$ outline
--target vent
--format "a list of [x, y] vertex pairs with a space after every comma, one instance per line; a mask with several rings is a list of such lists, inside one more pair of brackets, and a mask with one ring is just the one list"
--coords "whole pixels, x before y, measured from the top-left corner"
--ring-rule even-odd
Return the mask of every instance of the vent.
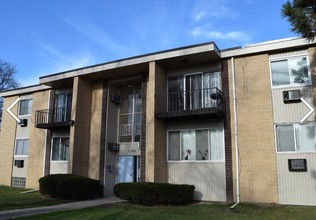
[[110, 143], [108, 144], [109, 148], [109, 151], [115, 152], [119, 152], [119, 144], [117, 143]]
[[301, 94], [300, 90], [292, 90], [288, 91], [283, 91], [283, 99], [284, 103], [299, 102], [301, 102]]
[[26, 178], [22, 177], [12, 177], [11, 184], [12, 187], [21, 188], [25, 188], [26, 182]]
[[18, 167], [19, 168], [23, 168], [24, 166], [24, 160], [14, 160], [14, 166]]
[[27, 125], [27, 119], [20, 119], [20, 122], [18, 124], [22, 127], [26, 127]]
[[307, 164], [306, 159], [289, 159], [288, 162], [289, 171], [296, 172], [306, 172], [307, 170]]
[[111, 100], [113, 103], [120, 104], [121, 102], [121, 97], [120, 96], [116, 94], [112, 94], [111, 96]]

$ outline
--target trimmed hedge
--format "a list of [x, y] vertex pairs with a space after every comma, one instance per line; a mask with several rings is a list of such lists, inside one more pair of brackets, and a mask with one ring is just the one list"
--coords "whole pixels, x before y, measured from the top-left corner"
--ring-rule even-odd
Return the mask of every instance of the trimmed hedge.
[[40, 191], [41, 195], [48, 195], [54, 198], [81, 200], [90, 199], [95, 197], [99, 195], [100, 184], [98, 180], [94, 180], [86, 177], [70, 174], [52, 174], [39, 179]]
[[160, 204], [165, 205], [183, 205], [191, 203], [193, 199], [193, 195], [195, 186], [191, 185], [185, 185], [187, 184], [180, 185], [164, 183], [152, 183], [147, 182], [143, 183], [119, 183], [114, 186], [114, 194], [118, 197], [122, 199], [126, 200], [132, 203], [151, 206]]

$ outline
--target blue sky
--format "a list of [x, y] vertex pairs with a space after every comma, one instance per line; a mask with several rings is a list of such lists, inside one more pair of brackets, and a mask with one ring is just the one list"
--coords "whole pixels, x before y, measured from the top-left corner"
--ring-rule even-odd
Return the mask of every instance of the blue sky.
[[17, 72], [16, 78], [23, 86], [27, 86], [38, 83], [38, 77], [63, 71], [157, 51], [206, 42], [213, 41], [222, 49], [295, 36], [290, 30], [290, 24], [279, 15], [282, 4], [287, 0], [261, 1], [255, 0], [105, 0], [0, 0], [0, 58], [16, 66]]

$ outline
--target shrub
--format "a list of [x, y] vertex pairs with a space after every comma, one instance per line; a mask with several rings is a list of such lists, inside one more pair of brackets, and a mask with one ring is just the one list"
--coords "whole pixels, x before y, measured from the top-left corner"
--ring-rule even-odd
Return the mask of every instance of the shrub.
[[185, 185], [187, 184], [180, 185], [164, 183], [150, 183], [119, 183], [114, 186], [114, 194], [120, 198], [128, 201], [135, 204], [147, 205], [151, 206], [160, 204], [167, 205], [183, 205], [191, 203], [193, 199], [193, 195], [195, 186], [191, 185]]
[[90, 199], [95, 197], [99, 194], [100, 185], [99, 181], [91, 179], [86, 177], [70, 174], [54, 174], [43, 177], [39, 179], [40, 191], [41, 195], [48, 195], [54, 198], [70, 199], [81, 200]]

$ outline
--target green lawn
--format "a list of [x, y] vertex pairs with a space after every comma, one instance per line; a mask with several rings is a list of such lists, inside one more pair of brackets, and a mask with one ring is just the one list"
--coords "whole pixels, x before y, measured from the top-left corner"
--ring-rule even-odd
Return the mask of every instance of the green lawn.
[[167, 219], [177, 220], [196, 219], [242, 219], [254, 219], [259, 220], [264, 219], [271, 220], [275, 219], [279, 220], [284, 219], [316, 219], [316, 208], [314, 207], [291, 206], [267, 205], [264, 206], [248, 204], [241, 204], [236, 207], [235, 211], [229, 211], [230, 204], [211, 203], [207, 204], [194, 204], [187, 206], [167, 206], [145, 207], [122, 203], [124, 204], [119, 204], [72, 211], [46, 214], [22, 218], [17, 218], [20, 219], [66, 219], [110, 219], [156, 219], [162, 220]]
[[39, 192], [35, 192], [23, 194], [20, 193], [28, 190], [24, 189], [19, 189], [0, 185], [0, 211], [15, 209], [34, 207], [43, 206], [47, 206], [52, 205], [69, 202], [70, 201], [52, 199], [45, 197], [41, 196]]
[[[187, 206], [165, 206], [145, 207], [124, 203], [118, 204], [98, 207], [80, 210], [52, 213], [22, 218], [18, 219], [93, 219], [158, 219], [160, 220], [169, 219], [175, 220], [196, 219], [254, 219], [258, 220], [265, 219], [278, 219], [276, 220], [285, 219], [316, 219], [316, 207], [296, 206], [268, 205], [239, 204], [234, 211], [230, 211], [231, 204], [221, 203], [197, 203]], [[14, 209], [31, 207], [46, 206], [69, 202], [69, 201], [51, 199], [42, 196], [37, 192], [23, 194], [19, 193], [26, 190], [22, 189], [17, 189], [0, 185], [0, 211]]]

